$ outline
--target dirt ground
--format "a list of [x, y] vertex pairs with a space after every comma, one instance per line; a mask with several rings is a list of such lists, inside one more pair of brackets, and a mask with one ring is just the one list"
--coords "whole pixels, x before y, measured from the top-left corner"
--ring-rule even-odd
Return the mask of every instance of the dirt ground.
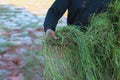
[[[44, 61], [44, 56], [42, 55], [43, 53], [41, 52], [43, 48], [42, 47], [44, 35], [43, 24], [45, 17], [44, 15], [35, 15], [33, 14], [29, 11], [24, 8], [19, 8], [15, 6], [5, 5], [4, 6], [0, 6], [0, 80], [43, 80]], [[65, 26], [66, 22], [66, 18], [60, 18], [62, 19], [58, 22], [58, 26]]]
[[[43, 80], [43, 76], [42, 75], [44, 66], [43, 62], [43, 57], [41, 56], [36, 58], [36, 54], [41, 51], [42, 47], [41, 46], [42, 43], [41, 36], [45, 35], [44, 34], [44, 32], [42, 27], [41, 27], [43, 23], [44, 21], [45, 15], [48, 9], [54, 1], [55, 0], [0, 0], [0, 5], [6, 5], [4, 6], [0, 6], [0, 46], [0, 80]], [[62, 18], [58, 25], [61, 26], [65, 25], [66, 21], [66, 18]], [[12, 41], [15, 45], [12, 45], [8, 43], [8, 42]], [[35, 66], [33, 66], [37, 64], [39, 65], [39, 69]], [[22, 26], [28, 26], [25, 28], [19, 28]], [[40, 26], [41, 28], [38, 29], [38, 28], [34, 26]], [[9, 5], [14, 5], [12, 6], [7, 6]], [[34, 62], [38, 62], [34, 64], [33, 64]], [[3, 45], [5, 46], [1, 46], [1, 44]], [[9, 9], [10, 7], [10, 11]], [[37, 15], [34, 15], [35, 14]], [[33, 26], [35, 27], [32, 27]]]

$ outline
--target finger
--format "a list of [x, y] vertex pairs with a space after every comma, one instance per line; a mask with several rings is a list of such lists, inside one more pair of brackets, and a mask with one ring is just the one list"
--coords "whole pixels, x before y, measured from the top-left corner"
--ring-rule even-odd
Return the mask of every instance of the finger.
[[50, 34], [51, 31], [49, 29], [46, 31], [46, 35], [47, 37], [51, 35]]
[[52, 36], [56, 41], [57, 37], [58, 36], [56, 36], [54, 31], [51, 31], [50, 34], [51, 38]]
[[46, 33], [47, 37], [51, 37], [56, 40], [57, 39], [57, 35], [56, 37], [55, 32], [49, 29], [48, 29]]
[[57, 37], [54, 32], [51, 32], [49, 36], [52, 37], [53, 37], [56, 41]]
[[59, 38], [55, 37], [53, 38], [56, 40]]

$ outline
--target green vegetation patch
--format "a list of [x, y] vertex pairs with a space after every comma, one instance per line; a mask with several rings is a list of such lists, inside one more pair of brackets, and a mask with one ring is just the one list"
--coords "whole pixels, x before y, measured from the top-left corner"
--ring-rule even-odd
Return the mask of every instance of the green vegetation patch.
[[[58, 40], [53, 40], [52, 38], [48, 38], [47, 36], [45, 43], [44, 44], [45, 67], [44, 76], [44, 80], [120, 80], [120, 48], [119, 44], [120, 40], [119, 35], [120, 37], [120, 28], [119, 23], [120, 25], [120, 19], [119, 15], [120, 7], [119, 8], [120, 2], [117, 0], [110, 4], [110, 6], [107, 11], [102, 13], [98, 15], [93, 15], [91, 18], [90, 23], [86, 32], [85, 33], [81, 31], [80, 30], [80, 29], [74, 26], [68, 26], [61, 28], [56, 31], [56, 35], [58, 36]], [[116, 4], [118, 5], [113, 5]]]

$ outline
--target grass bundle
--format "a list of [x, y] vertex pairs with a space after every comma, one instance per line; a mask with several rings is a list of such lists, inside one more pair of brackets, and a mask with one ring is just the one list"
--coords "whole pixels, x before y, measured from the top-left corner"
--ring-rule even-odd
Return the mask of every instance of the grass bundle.
[[[62, 48], [54, 47], [47, 46], [47, 48], [45, 56], [45, 65], [44, 76], [44, 80], [68, 80], [72, 79], [72, 73], [73, 75], [70, 65], [69, 61], [68, 63], [69, 56], [64, 57], [66, 56], [64, 55], [65, 56], [61, 56], [63, 55], [63, 52], [66, 53], [66, 55], [70, 53], [67, 51], [69, 50], [65, 50], [65, 52], [63, 50]], [[66, 57], [67, 57], [68, 57], [67, 59]]]
[[[98, 71], [99, 71], [103, 74], [100, 76], [104, 77], [105, 80], [109, 80], [112, 79], [112, 74], [114, 65], [113, 64], [113, 56], [112, 56], [114, 52], [113, 51], [112, 49], [114, 48], [114, 39], [115, 41], [114, 30], [112, 24], [109, 18], [109, 15], [107, 13], [104, 13], [100, 14], [94, 17], [94, 16], [92, 17], [89, 27], [88, 32], [87, 30], [86, 35], [88, 35], [90, 37], [89, 40], [90, 41], [89, 48], [92, 53], [93, 58], [97, 67], [98, 67]], [[103, 79], [98, 79], [101, 80]]]
[[113, 24], [115, 36], [115, 42], [114, 40], [115, 44], [115, 45], [113, 49], [113, 60], [114, 64], [113, 62], [114, 68], [114, 75], [115, 79], [113, 80], [120, 80], [120, 15], [119, 17], [120, 13], [120, 0], [114, 0], [111, 4], [108, 11], [110, 14], [111, 23]]
[[[47, 47], [46, 57], [47, 55], [46, 59], [50, 59], [46, 61], [46, 64], [50, 63], [54, 65], [50, 66], [51, 65], [45, 65], [50, 68], [52, 67], [54, 69], [51, 69], [55, 75], [52, 75], [50, 78], [52, 79], [46, 79], [48, 80], [77, 80], [86, 78], [90, 80], [93, 79], [91, 80], [96, 80], [94, 76], [96, 75], [93, 75], [94, 69], [95, 67], [93, 62], [90, 56], [89, 49], [88, 51], [87, 44], [89, 43], [86, 43], [87, 39], [87, 36], [83, 35], [85, 34], [79, 31], [80, 30], [73, 28], [75, 27], [68, 26], [70, 27], [65, 27], [57, 32], [56, 33], [58, 37], [59, 35], [59, 37], [58, 41], [55, 42], [54, 40], [46, 39], [50, 41], [49, 42], [47, 41], [47, 45], [46, 49]], [[56, 64], [54, 61], [54, 58], [56, 62], [57, 59], [59, 58], [55, 59], [53, 56], [55, 56], [55, 54], [60, 54], [62, 55], [58, 61], [57, 64], [60, 64], [56, 66]], [[66, 70], [62, 70], [61, 74], [58, 70], [55, 70], [61, 65], [64, 64], [65, 66], [61, 68], [64, 69], [68, 69]], [[50, 51], [51, 53], [51, 48], [47, 46], [49, 46], [49, 44], [53, 45], [51, 46], [54, 50], [54, 52], [53, 50], [51, 54]], [[64, 75], [67, 73], [64, 72], [68, 71], [67, 75], [69, 76], [67, 78], [66, 76], [62, 76], [63, 73], [65, 73]], [[48, 68], [47, 73], [51, 74], [51, 70], [50, 72]], [[61, 61], [62, 59], [62, 63], [60, 63], [60, 59]], [[70, 64], [66, 66], [66, 63]], [[58, 77], [57, 76], [59, 75], [61, 77]], [[57, 49], [57, 50], [54, 49], [58, 48]], [[69, 77], [72, 76], [72, 78]], [[58, 79], [54, 78], [54, 77], [55, 77]], [[49, 60], [52, 59], [53, 59], [53, 60]], [[48, 77], [47, 75], [46, 77]]]
[[117, 43], [120, 44], [120, 0], [113, 0], [109, 7], [108, 12], [109, 14], [110, 12], [110, 17], [111, 21], [114, 26], [115, 30], [115, 33], [117, 37], [116, 38]]
[[[45, 46], [44, 50], [45, 54], [45, 71], [44, 75], [45, 79], [43, 80], [120, 80], [120, 50], [119, 41], [120, 41], [118, 36], [119, 36], [120, 27], [119, 24], [119, 20], [115, 21], [115, 17], [120, 18], [118, 15], [118, 14], [120, 10], [119, 5], [111, 5], [114, 4], [120, 4], [118, 0], [116, 0], [110, 5], [110, 7], [107, 12], [102, 13], [98, 15], [93, 15], [88, 26], [88, 29], [86, 33], [81, 32], [79, 28], [77, 28], [74, 26], [67, 26], [57, 30], [59, 31], [56, 31], [56, 35], [58, 36], [58, 40], [54, 40], [50, 38], [47, 38], [44, 46]], [[110, 13], [110, 12], [114, 7], [113, 13]]]

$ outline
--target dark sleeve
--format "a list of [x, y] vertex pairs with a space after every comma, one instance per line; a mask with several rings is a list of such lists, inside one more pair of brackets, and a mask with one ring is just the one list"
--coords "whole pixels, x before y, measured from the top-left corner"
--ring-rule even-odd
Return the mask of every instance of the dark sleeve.
[[56, 0], [53, 4], [49, 9], [46, 16], [44, 24], [44, 28], [45, 32], [47, 29], [51, 29], [51, 30], [55, 31], [55, 29], [59, 19], [60, 19], [65, 12], [68, 7], [69, 3], [69, 0]]

